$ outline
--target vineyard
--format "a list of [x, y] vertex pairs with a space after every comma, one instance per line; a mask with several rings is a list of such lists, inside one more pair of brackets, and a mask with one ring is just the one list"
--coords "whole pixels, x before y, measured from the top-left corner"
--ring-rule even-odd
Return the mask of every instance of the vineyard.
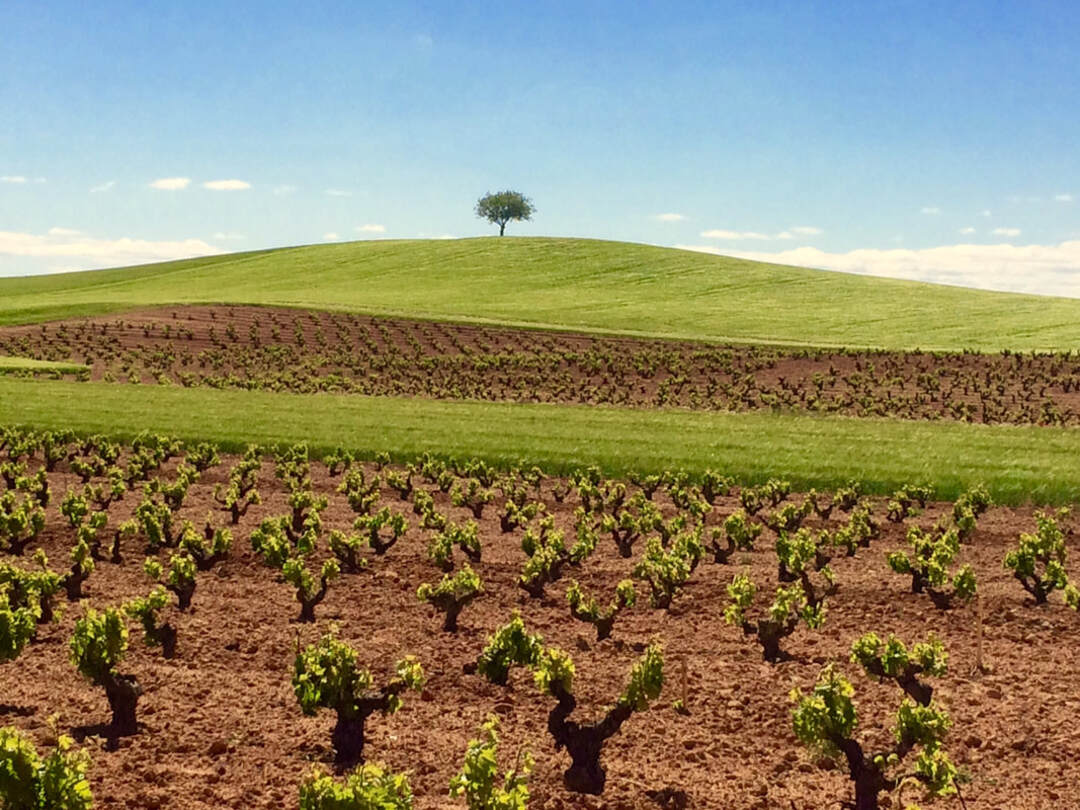
[[[546, 807], [781, 808], [942, 806], [1044, 808], [1067, 807], [1079, 777], [1080, 742], [1069, 729], [1079, 705], [1069, 656], [1080, 639], [1076, 522], [1070, 511], [1000, 506], [977, 484], [950, 502], [916, 479], [883, 497], [867, 495], [858, 480], [828, 491], [797, 492], [780, 474], [761, 483], [732, 480], [724, 471], [643, 473], [613, 480], [588, 465], [560, 477], [528, 464], [496, 468], [480, 460], [420, 455], [401, 465], [383, 454], [359, 460], [345, 449], [316, 456], [303, 445], [267, 446], [229, 455], [213, 444], [144, 433], [130, 441], [7, 426], [0, 433], [0, 701], [5, 763], [19, 761], [25, 789], [53, 807], [110, 807], [400, 807], [489, 807]], [[410, 323], [347, 319], [276, 313], [239, 309], [197, 319], [188, 313], [163, 337], [166, 321], [129, 317], [6, 332], [4, 352], [86, 363], [98, 378], [124, 371], [148, 383], [157, 375], [234, 376], [274, 386], [264, 349], [277, 345], [283, 364], [309, 365], [300, 385], [337, 375], [355, 385], [421, 384], [409, 338], [419, 341], [432, 377], [460, 366], [466, 390], [506, 371], [463, 370], [476, 357], [509, 351], [506, 333]], [[693, 347], [649, 344], [623, 351], [600, 340], [536, 334], [518, 355], [575, 354], [540, 376], [617, 380], [651, 358], [657, 367], [637, 405], [653, 406], [658, 388], [684, 364], [697, 387], [712, 373], [775, 381], [788, 366], [836, 365], [843, 375], [882, 376], [890, 356], [720, 348], [705, 358]], [[947, 389], [1000, 373], [1011, 396], [1040, 374], [1064, 415], [1068, 393], [1050, 391], [1072, 375], [1069, 357], [956, 356], [941, 359]], [[341, 361], [367, 335], [362, 373]], [[612, 367], [586, 371], [606, 351]], [[190, 340], [190, 373], [179, 357]], [[514, 400], [511, 381], [496, 396]]]
[[326, 245], [220, 256], [143, 267], [0, 281], [0, 806], [7, 808], [260, 808], [422, 810], [777, 808], [781, 810], [1070, 807], [1080, 775], [1080, 740], [1070, 729], [1080, 701], [1070, 656], [1080, 640], [1080, 518], [1071, 511], [1080, 500], [1080, 357], [1075, 350], [1076, 302], [845, 276], [616, 242], [520, 238]]
[[254, 307], [180, 308], [0, 329], [0, 354], [42, 362], [42, 368], [15, 368], [12, 372], [108, 382], [299, 393], [321, 392], [372, 395], [738, 412], [764, 410], [790, 413], [1004, 424], [1074, 426], [1080, 423], [1080, 355], [1073, 353], [925, 353], [724, 345], [591, 336]]

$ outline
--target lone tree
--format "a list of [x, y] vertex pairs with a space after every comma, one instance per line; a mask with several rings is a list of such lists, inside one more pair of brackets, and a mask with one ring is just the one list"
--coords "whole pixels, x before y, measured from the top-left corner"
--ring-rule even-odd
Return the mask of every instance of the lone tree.
[[500, 236], [504, 236], [505, 226], [510, 220], [519, 221], [528, 221], [536, 211], [530, 199], [515, 191], [506, 190], [499, 192], [486, 194], [477, 201], [475, 209], [477, 216], [500, 226]]

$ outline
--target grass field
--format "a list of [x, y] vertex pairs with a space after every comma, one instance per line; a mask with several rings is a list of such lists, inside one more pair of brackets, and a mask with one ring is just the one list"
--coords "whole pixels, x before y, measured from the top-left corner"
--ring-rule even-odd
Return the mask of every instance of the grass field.
[[474, 456], [505, 465], [524, 460], [556, 473], [593, 463], [613, 475], [680, 467], [696, 473], [710, 467], [748, 483], [781, 474], [799, 488], [833, 488], [854, 477], [872, 491], [886, 494], [906, 482], [932, 483], [940, 497], [953, 498], [974, 483], [984, 483], [1000, 503], [1062, 503], [1080, 500], [1080, 431], [1044, 428], [782, 416], [765, 413], [724, 414], [342, 396], [272, 394], [257, 392], [0, 379], [0, 411], [4, 422], [128, 438], [145, 428], [192, 440], [213, 440], [230, 449], [241, 449], [248, 443], [306, 442], [317, 452], [344, 445], [368, 457], [387, 449], [403, 460], [427, 451], [443, 456]]
[[86, 370], [87, 366], [78, 363], [46, 361], [29, 358], [0, 356], [0, 374], [22, 371], [39, 372], [46, 372], [73, 373]]
[[1016, 350], [1080, 348], [1080, 300], [1003, 294], [770, 265], [679, 250], [596, 240], [537, 238], [482, 238], [463, 240], [380, 241], [311, 246], [181, 261], [134, 268], [0, 280], [0, 325], [174, 303], [243, 303], [284, 305], [464, 321], [487, 322], [713, 340], [762, 341], [895, 348]]

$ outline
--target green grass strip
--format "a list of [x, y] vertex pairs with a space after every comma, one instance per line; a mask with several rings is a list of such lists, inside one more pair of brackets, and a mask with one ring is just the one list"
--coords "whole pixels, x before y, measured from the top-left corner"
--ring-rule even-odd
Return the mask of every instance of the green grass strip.
[[129, 438], [144, 428], [190, 440], [212, 440], [234, 451], [250, 443], [307, 442], [316, 454], [342, 445], [369, 458], [383, 450], [403, 461], [428, 450], [442, 456], [479, 457], [496, 464], [535, 463], [554, 473], [594, 463], [611, 475], [681, 468], [696, 473], [711, 467], [748, 484], [781, 475], [800, 488], [833, 488], [855, 477], [871, 491], [885, 494], [908, 482], [931, 483], [940, 497], [953, 498], [974, 483], [984, 483], [998, 502], [1055, 504], [1080, 501], [1080, 430], [795, 416], [764, 413], [724, 414], [328, 395], [302, 395], [0, 378], [0, 422]]
[[0, 279], [0, 326], [182, 303], [262, 304], [444, 320], [715, 341], [761, 342], [898, 349], [1061, 350], [1080, 347], [1080, 300], [1000, 293], [783, 266], [670, 248], [586, 239], [499, 237], [457, 240], [387, 240], [311, 246], [216, 256], [130, 268]]
[[40, 372], [75, 373], [82, 371], [87, 371], [88, 367], [82, 364], [68, 362], [46, 361], [20, 357], [0, 356], [0, 373], [23, 371]]

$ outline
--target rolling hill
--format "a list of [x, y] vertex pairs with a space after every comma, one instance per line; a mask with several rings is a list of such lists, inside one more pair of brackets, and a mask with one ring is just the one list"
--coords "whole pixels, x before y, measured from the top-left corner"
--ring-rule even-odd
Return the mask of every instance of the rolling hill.
[[999, 293], [766, 264], [661, 247], [583, 239], [495, 237], [458, 240], [373, 241], [307, 246], [218, 256], [127, 268], [0, 280], [0, 324], [22, 323], [172, 304], [193, 303], [264, 304], [563, 329], [711, 340], [926, 349], [1037, 350], [1080, 348], [1080, 300]]

